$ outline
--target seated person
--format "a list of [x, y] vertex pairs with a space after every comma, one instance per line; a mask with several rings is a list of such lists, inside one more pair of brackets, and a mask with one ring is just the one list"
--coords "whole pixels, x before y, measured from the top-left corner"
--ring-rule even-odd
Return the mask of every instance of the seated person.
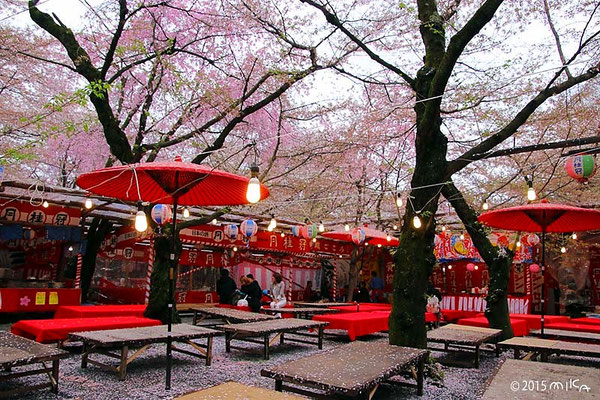
[[226, 268], [222, 268], [220, 272], [220, 277], [217, 282], [217, 293], [219, 297], [219, 304], [230, 304], [232, 297], [236, 290], [237, 286], [234, 280], [230, 277], [229, 272]]
[[249, 306], [253, 312], [259, 312], [261, 307], [262, 291], [259, 284], [254, 278], [252, 274], [246, 275], [244, 280], [245, 284], [242, 286], [241, 290], [248, 295], [247, 301]]

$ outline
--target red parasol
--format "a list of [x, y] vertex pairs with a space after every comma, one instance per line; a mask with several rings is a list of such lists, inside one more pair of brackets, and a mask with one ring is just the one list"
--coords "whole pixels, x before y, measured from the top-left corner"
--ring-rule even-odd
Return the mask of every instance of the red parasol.
[[542, 301], [541, 330], [542, 338], [544, 333], [544, 315], [545, 311], [544, 296], [545, 254], [545, 237], [547, 232], [566, 232], [600, 230], [600, 211], [587, 209], [565, 205], [548, 203], [546, 199], [539, 203], [531, 204], [486, 212], [478, 217], [479, 221], [488, 226], [501, 229], [542, 233]]
[[[158, 162], [126, 165], [102, 169], [80, 175], [76, 181], [79, 186], [94, 193], [127, 201], [159, 203], [169, 203], [173, 204], [174, 215], [172, 219], [173, 233], [176, 233], [177, 211], [177, 205], [212, 206], [225, 206], [245, 204], [249, 203], [246, 196], [249, 185], [250, 179], [208, 167], [190, 163], [182, 163], [180, 157], [176, 157], [174, 162]], [[173, 306], [173, 279], [175, 264], [175, 239], [173, 236], [172, 247], [170, 256], [171, 262], [169, 273], [169, 293], [168, 332], [171, 332], [171, 322]], [[171, 334], [167, 338], [166, 389], [170, 389], [171, 377]], [[259, 201], [270, 195], [268, 189], [261, 183]]]
[[[394, 246], [399, 246], [399, 240], [393, 236], [389, 242], [387, 239], [388, 234], [382, 231], [371, 228], [365, 226], [361, 228], [364, 230], [366, 239], [365, 242], [371, 245]], [[352, 242], [352, 231], [331, 231], [320, 234], [324, 237], [343, 241]]]

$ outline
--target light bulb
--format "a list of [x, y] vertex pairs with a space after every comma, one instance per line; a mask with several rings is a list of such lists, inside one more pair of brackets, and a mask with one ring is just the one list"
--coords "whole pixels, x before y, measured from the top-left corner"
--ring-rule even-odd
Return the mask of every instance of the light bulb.
[[148, 227], [148, 223], [146, 215], [144, 211], [141, 210], [136, 213], [135, 220], [135, 228], [138, 232], [142, 232], [146, 231]]
[[218, 222], [216, 218], [212, 220], [212, 224], [215, 225], [217, 225]]
[[402, 207], [403, 203], [403, 201], [400, 194], [398, 194], [396, 199], [396, 203], [397, 207]]
[[234, 246], [233, 249], [234, 252], [237, 252], [238, 250], [237, 246]]
[[68, 248], [68, 251], [71, 252], [73, 251], [73, 247], [71, 244]]
[[445, 232], [446, 231], [446, 227], [444, 226], [442, 226], [441, 230], [442, 228], [442, 232]]
[[318, 228], [319, 232], [324, 232], [325, 230], [325, 228], [323, 222], [320, 222], [319, 226]]
[[185, 218], [189, 218], [190, 216], [190, 212], [188, 208], [186, 208], [188, 207], [184, 208], [183, 213], [183, 217]]
[[488, 205], [487, 201], [484, 201], [483, 205], [482, 203], [482, 209], [486, 211], [489, 209], [489, 205]]
[[380, 244], [378, 244], [377, 247], [380, 248], [383, 246]]
[[537, 198], [536, 193], [533, 187], [531, 186], [530, 186], [527, 191], [527, 198], [529, 201], [533, 201]]
[[339, 258], [342, 258], [342, 255], [339, 255]]
[[267, 228], [267, 231], [272, 232], [273, 230], [273, 228], [271, 224], [269, 224]]
[[246, 198], [248, 202], [253, 204], [258, 202], [259, 201], [261, 197], [260, 188], [260, 182], [257, 177], [252, 177], [249, 181], [247, 189]]
[[575, 233], [572, 234], [572, 239], [575, 240], [577, 240], [577, 234]]
[[397, 225], [393, 225], [393, 229], [396, 230], [398, 229], [398, 226]]
[[391, 237], [389, 234], [386, 236], [386, 240], [389, 242], [390, 242], [392, 238]]
[[451, 270], [452, 269], [452, 265], [448, 265], [448, 270]]
[[270, 225], [272, 228], [273, 231], [276, 228], [277, 224], [277, 222], [275, 218], [273, 216], [272, 219], [270, 221]]
[[474, 268], [476, 270], [480, 269], [479, 268], [478, 265], [475, 265]]
[[93, 201], [89, 198], [88, 197], [85, 201], [84, 206], [87, 209], [91, 209], [93, 206]]
[[48, 201], [44, 200], [42, 204], [42, 205], [44, 208], [48, 208], [49, 206], [49, 205]]
[[422, 224], [420, 219], [419, 216], [414, 216], [413, 220], [413, 224], [414, 228], [420, 228]]
[[285, 233], [283, 232], [281, 232], [281, 236], [282, 238], [285, 237]]
[[316, 243], [317, 239], [315, 238], [313, 238], [312, 241], [314, 243]]
[[567, 251], [566, 247], [562, 246], [560, 250], [563, 254], [567, 252]]
[[521, 247], [521, 242], [519, 241], [516, 242], [516, 247], [519, 248]]
[[461, 233], [460, 236], [460, 240], [464, 240], [465, 238], [464, 234]]
[[350, 226], [347, 224], [346, 223], [344, 227], [345, 231], [349, 231], [350, 230]]

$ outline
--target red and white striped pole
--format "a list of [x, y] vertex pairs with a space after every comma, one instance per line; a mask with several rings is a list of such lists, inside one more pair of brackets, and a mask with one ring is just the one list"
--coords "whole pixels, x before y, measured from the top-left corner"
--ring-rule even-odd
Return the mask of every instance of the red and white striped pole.
[[76, 273], [74, 285], [75, 288], [80, 288], [82, 264], [82, 256], [79, 252], [77, 256]]
[[288, 300], [286, 301], [291, 302], [292, 300], [292, 270], [291, 267], [288, 271], [288, 281], [287, 298]]
[[145, 289], [145, 294], [144, 296], [145, 300], [145, 304], [148, 304], [150, 295], [151, 275], [153, 270], [154, 258], [154, 238], [150, 238], [150, 244], [148, 254], [148, 264], [146, 280]]
[[334, 266], [333, 275], [332, 289], [333, 291], [333, 298], [332, 300], [334, 303], [337, 299], [337, 266]]

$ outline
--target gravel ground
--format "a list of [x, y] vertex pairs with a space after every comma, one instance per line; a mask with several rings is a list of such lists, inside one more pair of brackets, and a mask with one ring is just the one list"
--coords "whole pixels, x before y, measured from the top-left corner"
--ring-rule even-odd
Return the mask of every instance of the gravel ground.
[[[73, 345], [66, 347], [71, 353], [70, 357], [60, 361], [59, 396], [54, 395], [48, 390], [40, 390], [18, 398], [25, 399], [91, 399], [97, 400], [110, 399], [170, 399], [179, 395], [228, 381], [235, 381], [250, 385], [273, 389], [275, 381], [260, 376], [260, 370], [265, 367], [313, 354], [319, 351], [315, 346], [295, 344], [276, 345], [271, 354], [271, 359], [267, 361], [262, 359], [262, 349], [257, 345], [237, 341], [236, 345], [250, 347], [249, 351], [232, 350], [229, 354], [225, 352], [224, 337], [217, 337], [214, 341], [212, 366], [206, 368], [204, 361], [181, 353], [174, 353], [171, 391], [165, 391], [165, 346], [155, 345], [129, 365], [125, 382], [119, 381], [116, 373], [107, 372], [90, 364], [87, 369], [81, 369], [80, 362], [81, 346]], [[388, 385], [381, 385], [373, 399], [477, 399], [481, 397], [493, 372], [512, 353], [504, 352], [498, 359], [491, 353], [482, 353], [480, 369], [451, 367], [442, 367], [445, 376], [443, 383], [437, 383], [430, 379], [426, 379], [424, 387], [424, 396], [418, 397], [415, 389]], [[560, 360], [584, 366], [600, 367], [600, 362], [580, 358], [576, 360], [572, 358]], [[348, 340], [338, 339], [327, 339], [324, 343], [324, 349], [346, 344]], [[387, 335], [382, 333], [360, 338], [369, 341], [387, 341]], [[38, 381], [41, 377], [19, 378], [19, 384]], [[442, 357], [453, 358], [458, 356], [433, 351], [433, 357]], [[16, 380], [0, 383], [0, 391], [8, 387], [9, 382], [13, 388]], [[0, 325], [0, 329], [9, 330], [10, 324]], [[94, 355], [101, 360], [101, 355]]]

